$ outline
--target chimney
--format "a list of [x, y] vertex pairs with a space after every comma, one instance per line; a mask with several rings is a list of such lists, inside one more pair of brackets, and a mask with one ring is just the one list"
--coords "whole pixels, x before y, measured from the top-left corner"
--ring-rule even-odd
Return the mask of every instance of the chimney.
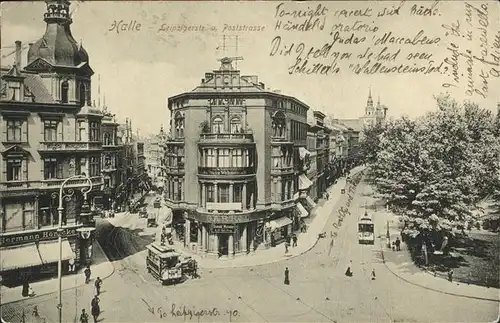
[[22, 45], [21, 41], [17, 40], [19, 41], [15, 41], [16, 48], [15, 55], [15, 64], [18, 70], [22, 69], [21, 68], [21, 52], [22, 50], [21, 45]]

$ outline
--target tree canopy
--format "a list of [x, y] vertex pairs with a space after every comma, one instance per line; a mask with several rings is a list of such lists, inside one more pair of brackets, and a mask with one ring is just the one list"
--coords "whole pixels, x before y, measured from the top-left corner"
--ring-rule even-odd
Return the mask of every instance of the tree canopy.
[[376, 190], [385, 197], [393, 210], [403, 216], [405, 233], [414, 237], [423, 232], [447, 234], [455, 228], [462, 229], [474, 220], [474, 211], [478, 202], [487, 197], [493, 195], [500, 186], [500, 139], [497, 121], [491, 112], [470, 102], [458, 103], [447, 95], [442, 95], [436, 98], [438, 109], [414, 120], [404, 117], [387, 123], [384, 129], [371, 129], [373, 134], [380, 130], [380, 135], [370, 137], [365, 145], [366, 149], [373, 148], [367, 154], [368, 158], [372, 158], [370, 167], [375, 180]]

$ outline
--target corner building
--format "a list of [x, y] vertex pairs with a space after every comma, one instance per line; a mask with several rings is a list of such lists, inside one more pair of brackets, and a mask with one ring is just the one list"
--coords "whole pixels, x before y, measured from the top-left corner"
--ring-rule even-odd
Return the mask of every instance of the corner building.
[[298, 209], [296, 201], [301, 190], [306, 191], [312, 183], [301, 173], [304, 166], [306, 153], [307, 117], [308, 106], [295, 98], [267, 91], [264, 84], [258, 81], [257, 76], [241, 76], [240, 71], [233, 68], [232, 58], [222, 58], [220, 69], [206, 74], [200, 85], [190, 92], [180, 94], [168, 99], [168, 106], [171, 113], [171, 133], [166, 142], [165, 161], [166, 179], [164, 191], [167, 204], [174, 212], [173, 220], [178, 236], [183, 237], [185, 246], [200, 253], [218, 256], [233, 256], [276, 245], [299, 228], [301, 216], [307, 216]]
[[94, 73], [89, 64], [89, 57], [82, 44], [78, 44], [71, 34], [70, 2], [65, 0], [46, 0], [47, 11], [44, 15], [46, 30], [43, 36], [33, 44], [29, 44], [27, 66], [21, 68], [22, 42], [16, 41], [15, 65], [1, 68], [0, 97], [0, 126], [2, 138], [0, 142], [0, 240], [0, 271], [3, 279], [17, 279], [22, 272], [36, 275], [57, 271], [58, 255], [62, 257], [64, 273], [68, 270], [70, 259], [77, 265], [84, 265], [92, 260], [92, 240], [78, 233], [78, 229], [95, 225], [90, 215], [82, 210], [84, 197], [80, 189], [89, 187], [87, 180], [77, 179], [69, 180], [65, 188], [73, 190], [73, 195], [65, 195], [63, 207], [63, 246], [60, 252], [58, 242], [58, 204], [60, 188], [65, 179], [75, 175], [88, 175], [93, 186], [87, 197], [91, 203], [102, 194], [103, 180], [101, 174], [102, 143], [100, 134], [102, 115], [100, 111], [90, 107], [91, 95], [91, 78]]

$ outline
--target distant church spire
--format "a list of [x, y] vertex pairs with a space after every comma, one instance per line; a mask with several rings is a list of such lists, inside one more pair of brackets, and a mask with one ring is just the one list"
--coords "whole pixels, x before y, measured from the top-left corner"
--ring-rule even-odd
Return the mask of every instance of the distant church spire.
[[373, 108], [373, 102], [371, 90], [371, 85], [369, 88], [369, 94], [367, 102], [367, 108]]

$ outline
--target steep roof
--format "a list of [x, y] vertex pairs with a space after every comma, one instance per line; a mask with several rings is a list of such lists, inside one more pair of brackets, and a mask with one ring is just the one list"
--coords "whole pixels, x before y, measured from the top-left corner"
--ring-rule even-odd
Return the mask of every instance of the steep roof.
[[[14, 67], [0, 67], [0, 89], [2, 89], [1, 101], [10, 101], [10, 98], [6, 98], [6, 92], [4, 96], [7, 84], [5, 78], [15, 73], [22, 77], [24, 81], [24, 86], [28, 95], [31, 94], [32, 98], [31, 102], [35, 103], [48, 104], [53, 104], [57, 103], [51, 95], [49, 91], [44, 84], [42, 79], [39, 75], [32, 73], [24, 71], [13, 71], [18, 69]], [[26, 101], [23, 99], [24, 103]]]

